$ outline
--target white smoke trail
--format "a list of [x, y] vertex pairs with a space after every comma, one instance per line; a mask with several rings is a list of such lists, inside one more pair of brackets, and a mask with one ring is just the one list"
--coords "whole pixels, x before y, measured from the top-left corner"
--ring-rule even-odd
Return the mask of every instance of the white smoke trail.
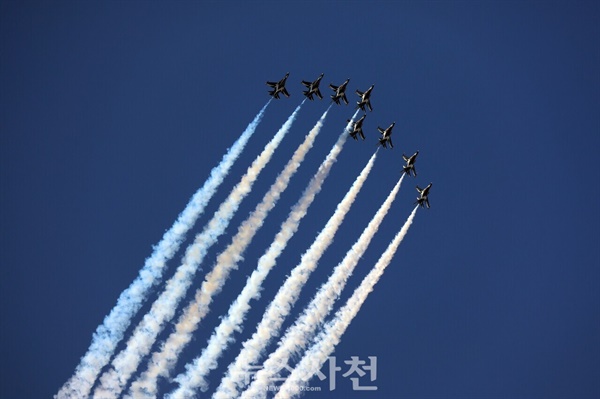
[[322, 127], [328, 112], [329, 107], [323, 114], [311, 131], [306, 136], [304, 141], [297, 149], [262, 200], [246, 220], [240, 225], [238, 232], [229, 245], [218, 257], [213, 269], [206, 277], [200, 288], [196, 293], [195, 298], [188, 306], [180, 317], [175, 327], [175, 331], [167, 339], [158, 352], [154, 353], [145, 372], [132, 384], [131, 393], [133, 397], [156, 397], [157, 380], [158, 376], [166, 377], [174, 366], [181, 352], [191, 339], [193, 333], [208, 312], [213, 296], [220, 292], [231, 270], [237, 268], [237, 263], [242, 259], [244, 252], [257, 232], [262, 226], [267, 215], [279, 199], [281, 194], [287, 187], [291, 178], [298, 169], [306, 155], [313, 146], [314, 142]]
[[[258, 266], [253, 272], [244, 288], [230, 307], [227, 315], [222, 319], [220, 324], [215, 330], [202, 354], [186, 366], [186, 372], [174, 378], [181, 385], [167, 397], [173, 398], [189, 398], [195, 396], [195, 390], [199, 387], [206, 391], [208, 383], [206, 378], [210, 371], [216, 368], [218, 359], [231, 341], [234, 331], [241, 331], [245, 316], [250, 307], [250, 301], [257, 298], [260, 294], [261, 286], [289, 241], [298, 229], [300, 223], [322, 186], [345, 143], [351, 123], [350, 121], [307, 186], [301, 197], [293, 207], [288, 217], [282, 224], [280, 229], [271, 245], [258, 261]], [[358, 110], [351, 119], [352, 122], [358, 114]]]
[[94, 392], [94, 397], [101, 398], [113, 398], [119, 395], [131, 376], [136, 370], [142, 358], [149, 353], [152, 345], [166, 322], [173, 317], [178, 304], [188, 289], [199, 266], [211, 245], [215, 243], [220, 235], [224, 232], [228, 224], [241, 202], [250, 191], [253, 184], [262, 170], [270, 160], [274, 152], [291, 127], [302, 104], [295, 110], [273, 138], [265, 147], [263, 151], [254, 161], [240, 181], [234, 188], [201, 233], [196, 236], [194, 243], [187, 248], [183, 261], [176, 271], [174, 276], [166, 283], [166, 287], [136, 328], [127, 343], [126, 348], [113, 359], [111, 368], [100, 377], [100, 384]]
[[404, 225], [388, 246], [374, 267], [364, 279], [344, 306], [336, 312], [335, 317], [328, 322], [316, 338], [314, 343], [294, 369], [281, 387], [275, 398], [280, 399], [287, 399], [298, 396], [302, 393], [300, 387], [305, 386], [313, 375], [318, 372], [321, 366], [340, 341], [342, 336], [360, 309], [367, 297], [381, 277], [385, 269], [389, 264], [412, 223], [418, 208], [418, 205], [412, 212]]
[[196, 192], [171, 228], [165, 232], [161, 241], [155, 246], [152, 254], [145, 262], [137, 277], [126, 290], [121, 293], [115, 306], [94, 333], [92, 342], [87, 352], [82, 358], [73, 375], [63, 386], [54, 397], [58, 399], [77, 398], [87, 397], [101, 370], [109, 361], [117, 345], [123, 338], [124, 333], [131, 323], [131, 319], [137, 312], [144, 302], [151, 287], [161, 281], [166, 263], [178, 250], [186, 234], [203, 212], [207, 204], [227, 175], [230, 169], [243, 150], [262, 119], [266, 109], [271, 101], [270, 99], [238, 139], [223, 157], [220, 163], [211, 172], [210, 176], [201, 188]]
[[337, 231], [369, 174], [377, 157], [377, 152], [372, 156], [367, 164], [337, 207], [334, 213], [306, 252], [302, 255], [300, 263], [292, 271], [265, 312], [261, 321], [252, 337], [243, 344], [243, 349], [232, 364], [228, 368], [227, 374], [222, 380], [213, 397], [219, 399], [239, 397], [238, 390], [246, 386], [247, 368], [257, 362], [273, 337], [277, 335], [282, 324], [298, 297], [301, 290], [311, 273], [316, 267], [321, 256], [332, 242]]
[[269, 383], [288, 362], [291, 355], [298, 354], [304, 350], [314, 332], [322, 323], [333, 307], [335, 301], [341, 293], [358, 262], [365, 252], [383, 220], [389, 211], [404, 178], [403, 174], [359, 238], [348, 252], [344, 258], [336, 267], [327, 282], [323, 284], [319, 290], [292, 327], [289, 328], [285, 335], [280, 341], [277, 348], [269, 357], [258, 372], [254, 376], [254, 380], [248, 389], [240, 395], [242, 399], [254, 399], [266, 396]]

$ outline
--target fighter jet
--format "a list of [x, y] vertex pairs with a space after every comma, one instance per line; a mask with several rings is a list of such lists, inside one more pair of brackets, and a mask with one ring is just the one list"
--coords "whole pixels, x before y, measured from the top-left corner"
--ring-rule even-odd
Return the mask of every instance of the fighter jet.
[[[365, 137], [362, 128], [363, 122], [366, 116], [366, 114], [364, 114], [360, 119], [355, 122], [352, 123], [352, 131], [350, 131], [350, 136], [355, 140], [357, 140], [357, 135], [361, 136], [364, 141]], [[350, 118], [347, 122], [351, 122]]]
[[410, 176], [412, 170], [412, 172], [415, 178], [417, 175], [417, 173], [414, 165], [416, 161], [416, 159], [420, 151], [416, 151], [412, 156], [408, 157], [407, 156], [403, 154], [403, 158], [406, 163], [406, 164], [403, 168], [404, 172]]
[[419, 193], [419, 197], [417, 197], [417, 201], [414, 203], [420, 205], [421, 207], [425, 207], [430, 208], [430, 205], [428, 199], [428, 194], [430, 189], [432, 185], [432, 183], [431, 182], [428, 186], [422, 189], [417, 186], [416, 188]]
[[272, 88], [274, 89], [270, 91], [268, 93], [276, 99], [280, 99], [279, 95], [280, 93], [288, 97], [290, 96], [288, 92], [285, 87], [286, 80], [289, 75], [289, 71], [281, 80], [277, 82], [267, 81], [266, 84]]
[[330, 88], [336, 92], [331, 96], [331, 97], [334, 102], [339, 105], [340, 103], [340, 99], [344, 101], [347, 106], [348, 102], [348, 101], [345, 94], [346, 87], [349, 81], [349, 79], [348, 79], [339, 86], [336, 86], [332, 84], [329, 85]]
[[362, 92], [356, 89], [356, 94], [360, 96], [361, 97], [360, 101], [357, 102], [357, 108], [359, 108], [364, 111], [366, 111], [366, 107], [368, 107], [370, 111], [372, 111], [372, 107], [370, 102], [370, 98], [371, 92], [374, 87], [374, 85], [373, 85], [366, 90], [368, 91]]
[[390, 148], [393, 148], [393, 144], [391, 140], [392, 130], [395, 124], [395, 122], [394, 122], [386, 129], [385, 130], [380, 127], [377, 128], [382, 136], [379, 140], [379, 145], [384, 146], [382, 147], [387, 148], [387, 144], [389, 144]]
[[313, 94], [317, 96], [320, 100], [322, 97], [319, 87], [320, 82], [324, 75], [323, 72], [314, 82], [304, 81], [301, 82], [304, 86], [308, 88], [308, 89], [303, 92], [304, 94], [308, 99], [312, 101], [313, 99]]

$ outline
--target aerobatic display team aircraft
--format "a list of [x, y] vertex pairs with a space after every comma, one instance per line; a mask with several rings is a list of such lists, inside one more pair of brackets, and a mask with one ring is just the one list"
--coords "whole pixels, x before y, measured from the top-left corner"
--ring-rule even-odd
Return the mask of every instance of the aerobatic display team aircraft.
[[320, 100], [321, 99], [323, 98], [319, 89], [319, 85], [322, 78], [323, 78], [324, 74], [322, 73], [315, 81], [311, 82], [307, 81], [303, 81], [301, 82], [304, 86], [309, 88], [302, 93], [311, 101], [313, 100], [313, 94], [317, 96]]
[[430, 208], [430, 205], [428, 199], [428, 194], [430, 189], [432, 185], [432, 183], [429, 184], [429, 185], [422, 189], [417, 186], [416, 187], [416, 188], [419, 193], [419, 197], [417, 197], [417, 201], [414, 203], [419, 205], [422, 207], [427, 206], [425, 207]]
[[290, 96], [288, 92], [285, 87], [285, 84], [287, 79], [289, 75], [289, 71], [280, 81], [276, 82], [267, 81], [266, 84], [272, 88], [274, 89], [270, 91], [268, 93], [276, 99], [280, 99], [279, 95], [280, 93], [288, 97]]
[[[310, 101], [314, 100], [314, 95], [320, 99], [323, 98], [319, 88], [320, 83], [325, 73], [321, 73], [313, 82], [302, 80], [301, 84], [307, 88], [302, 92]], [[282, 79], [276, 82], [271, 81], [267, 81], [266, 84], [271, 87], [269, 94], [276, 99], [280, 99], [280, 93], [289, 98], [290, 94], [285, 87], [286, 81], [289, 76], [289, 71]], [[335, 92], [331, 96], [332, 101], [339, 105], [343, 102], [348, 106], [348, 101], [346, 95], [346, 88], [350, 80], [348, 77], [343, 83], [338, 86], [331, 84], [328, 86]], [[356, 93], [360, 98], [356, 108], [366, 112], [366, 108], [373, 111], [370, 98], [374, 85], [372, 85], [364, 92], [356, 89]], [[363, 125], [366, 113], [361, 118], [355, 121], [348, 119], [347, 122], [351, 124], [349, 134], [354, 140], [358, 140], [358, 135], [365, 141], [365, 136], [363, 130]], [[385, 148], [393, 148], [393, 143], [391, 137], [395, 121], [386, 130], [378, 126], [378, 130], [381, 135], [378, 142], [379, 145]], [[409, 157], [403, 154], [403, 158], [406, 163], [403, 167], [403, 173], [416, 177], [417, 173], [415, 168], [415, 164], [419, 151], [416, 151], [413, 155]], [[428, 199], [428, 194], [432, 185], [431, 182], [428, 186], [422, 189], [417, 186], [417, 190], [420, 194], [415, 203], [422, 207], [430, 207]]]
[[[357, 140], [357, 135], [361, 136], [363, 140], [365, 140], [365, 136], [362, 128], [363, 122], [366, 116], [366, 114], [364, 114], [360, 119], [354, 122], [352, 122], [352, 129], [349, 134], [355, 140]], [[346, 121], [349, 123], [352, 121], [350, 119]]]
[[395, 124], [395, 122], [393, 122], [388, 128], [384, 130], [383, 128], [379, 127], [378, 126], [378, 130], [382, 136], [379, 140], [379, 145], [380, 145], [385, 148], [387, 148], [388, 143], [391, 149], [392, 147], [393, 149], [393, 144], [391, 140], [392, 130]]
[[331, 97], [334, 102], [339, 105], [340, 103], [340, 99], [343, 100], [346, 105], [348, 104], [348, 101], [345, 93], [346, 87], [350, 79], [348, 79], [340, 85], [336, 86], [332, 84], [328, 86], [335, 92]]
[[370, 101], [370, 96], [372, 91], [374, 87], [374, 85], [370, 86], [365, 92], [362, 92], [358, 90], [356, 90], [356, 94], [360, 96], [361, 98], [357, 103], [357, 107], [366, 112], [366, 108], [367, 106], [371, 112], [373, 110]]
[[408, 157], [407, 156], [403, 154], [403, 158], [406, 163], [406, 164], [403, 168], [404, 172], [410, 176], [412, 170], [412, 172], [415, 178], [417, 175], [417, 173], [414, 165], [416, 161], [416, 159], [420, 151], [416, 151], [412, 156]]

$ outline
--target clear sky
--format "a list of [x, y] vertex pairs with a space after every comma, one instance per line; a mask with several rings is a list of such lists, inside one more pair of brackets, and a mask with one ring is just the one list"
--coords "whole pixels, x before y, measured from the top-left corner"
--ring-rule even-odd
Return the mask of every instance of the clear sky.
[[[0, 6], [0, 315], [0, 398], [49, 398], [68, 380], [90, 343], [92, 334], [134, 278], [159, 239], [223, 155], [268, 100], [266, 80], [278, 80], [288, 71], [290, 98], [272, 102], [253, 138], [192, 233], [197, 233], [254, 158], [303, 98], [300, 80], [312, 80], [322, 72], [324, 100], [305, 103], [292, 129], [206, 262], [212, 262], [328, 105], [329, 84], [351, 79], [348, 88], [349, 106], [333, 106], [314, 148], [249, 249], [174, 371], [181, 372], [185, 361], [197, 356], [303, 189], [354, 111], [355, 91], [376, 84], [365, 125], [366, 142], [348, 141], [323, 189], [271, 276], [243, 331], [220, 364], [227, 365], [253, 330], [267, 303], [309, 245], [376, 148], [377, 128], [395, 122], [393, 150], [381, 150], [370, 178], [294, 309], [295, 316], [360, 234], [399, 177], [403, 155], [419, 151], [417, 178], [406, 178], [395, 203], [341, 298], [345, 302], [410, 214], [416, 194], [414, 186], [432, 183], [430, 210], [421, 210], [393, 261], [336, 349], [337, 361], [378, 356], [377, 393], [353, 392], [350, 379], [338, 377], [337, 390], [330, 392], [326, 382], [314, 382], [323, 392], [306, 394], [306, 398], [598, 398], [600, 394], [600, 6], [594, 1], [286, 2], [31, 2], [1, 1]], [[224, 369], [210, 376], [214, 390]], [[168, 276], [179, 263], [180, 253], [171, 261]], [[160, 392], [168, 392], [174, 385], [164, 381]]]

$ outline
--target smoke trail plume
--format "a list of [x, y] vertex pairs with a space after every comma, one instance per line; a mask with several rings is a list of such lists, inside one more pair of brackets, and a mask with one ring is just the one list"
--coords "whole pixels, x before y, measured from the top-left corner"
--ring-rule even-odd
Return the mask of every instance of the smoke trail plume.
[[279, 343], [278, 347], [269, 357], [258, 372], [254, 376], [254, 380], [248, 389], [241, 395], [242, 399], [266, 397], [267, 389], [270, 381], [277, 376], [282, 367], [287, 364], [290, 356], [301, 353], [309, 342], [314, 332], [322, 323], [333, 307], [335, 301], [339, 296], [357, 264], [369, 245], [383, 220], [389, 211], [404, 178], [404, 173], [359, 238], [347, 253], [343, 260], [337, 265], [327, 282], [323, 284], [319, 290], [292, 327], [290, 327]]
[[109, 361], [117, 345], [123, 338], [124, 333], [131, 323], [131, 319], [137, 312], [144, 302], [151, 287], [161, 281], [166, 263], [178, 250], [187, 232], [195, 223], [241, 153], [262, 119], [266, 109], [271, 101], [270, 99], [238, 139], [223, 157], [220, 163], [212, 170], [210, 175], [202, 187], [196, 192], [171, 228], [165, 232], [161, 241], [155, 246], [152, 254], [145, 262], [137, 277], [126, 290], [121, 293], [115, 306], [94, 333], [92, 342], [87, 352], [82, 358], [73, 375], [63, 386], [54, 397], [58, 399], [87, 397], [101, 370]]
[[166, 322], [173, 317], [178, 304], [188, 289], [199, 266], [210, 247], [225, 230], [228, 224], [241, 202], [250, 191], [253, 184], [262, 170], [270, 160], [274, 152], [291, 127], [302, 104], [295, 110], [273, 138], [265, 147], [263, 151], [254, 161], [240, 181], [234, 188], [201, 233], [196, 236], [194, 243], [187, 248], [183, 261], [176, 271], [174, 276], [166, 283], [166, 287], [136, 328], [127, 343], [126, 348], [113, 359], [111, 368], [100, 377], [101, 385], [97, 387], [94, 393], [94, 397], [101, 398], [110, 398], [117, 397], [122, 391], [133, 372], [135, 372], [141, 360], [150, 350], [152, 345]]
[[238, 390], [245, 386], [246, 368], [250, 365], [256, 364], [272, 337], [277, 335], [282, 324], [298, 297], [303, 286], [312, 272], [316, 267], [321, 256], [332, 242], [337, 231], [369, 174], [377, 157], [377, 152], [372, 156], [367, 164], [337, 207], [334, 213], [306, 252], [302, 255], [300, 263], [292, 271], [265, 312], [261, 321], [252, 337], [244, 343], [242, 351], [228, 368], [228, 372], [217, 389], [213, 397], [219, 399], [239, 397]]
[[300, 223], [322, 186], [343, 147], [348, 135], [348, 130], [359, 111], [356, 112], [309, 183], [298, 202], [294, 205], [288, 217], [282, 224], [280, 229], [271, 245], [258, 261], [258, 265], [251, 275], [242, 291], [230, 307], [227, 315], [222, 319], [220, 324], [215, 330], [202, 354], [186, 366], [186, 372], [174, 378], [180, 385], [178, 389], [169, 395], [170, 398], [189, 398], [195, 396], [194, 392], [199, 387], [205, 390], [208, 384], [206, 378], [209, 372], [217, 367], [217, 361], [232, 339], [233, 331], [241, 331], [245, 316], [250, 307], [250, 300], [258, 298], [262, 284], [292, 237], [298, 229]]
[[326, 324], [322, 331], [318, 334], [312, 347], [308, 350], [281, 387], [275, 398], [280, 399], [296, 397], [301, 393], [300, 387], [306, 385], [312, 376], [319, 371], [321, 366], [332, 352], [353, 319], [389, 264], [412, 223], [419, 206], [416, 206], [402, 228], [389, 245], [373, 268], [364, 279], [344, 306], [336, 313], [334, 318]]
[[322, 127], [328, 112], [329, 107], [323, 114], [311, 131], [306, 136], [304, 141], [297, 149], [262, 200], [251, 214], [239, 227], [238, 232], [229, 245], [218, 257], [213, 269], [206, 277], [200, 288], [196, 293], [195, 298], [188, 306], [180, 317], [175, 327], [175, 331], [167, 339], [158, 352], [154, 353], [149, 363], [148, 368], [132, 385], [131, 390], [133, 397], [156, 397], [157, 380], [158, 376], [166, 377], [175, 364], [181, 352], [191, 339], [192, 335], [208, 312], [214, 295], [220, 292], [231, 270], [237, 268], [237, 263], [242, 259], [244, 252], [257, 232], [262, 226], [267, 215], [279, 199], [281, 194], [287, 187], [291, 178], [298, 169], [314, 142]]

